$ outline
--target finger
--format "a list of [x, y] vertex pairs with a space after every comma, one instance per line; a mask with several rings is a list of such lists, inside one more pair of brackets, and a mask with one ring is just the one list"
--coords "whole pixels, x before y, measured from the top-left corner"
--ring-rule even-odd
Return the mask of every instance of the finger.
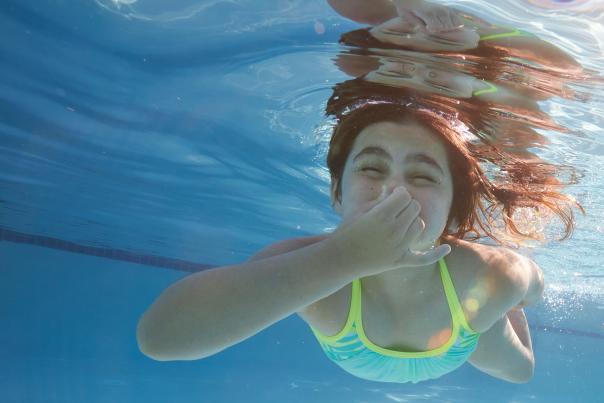
[[438, 22], [434, 15], [430, 14], [418, 14], [418, 15], [421, 19], [422, 20], [426, 30], [430, 33], [438, 32], [439, 29]]
[[[399, 224], [399, 229], [397, 230], [399, 237], [399, 244], [403, 251], [404, 250], [410, 251], [409, 245], [414, 245], [422, 235], [425, 229], [425, 222], [420, 218], [419, 213], [415, 218], [411, 218], [411, 222], [408, 226], [404, 223]], [[408, 228], [404, 232], [403, 228]]]
[[388, 33], [398, 33], [405, 34], [412, 33], [416, 31], [417, 27], [421, 26], [423, 27], [425, 23], [412, 14], [408, 12], [406, 12], [398, 17], [393, 18], [381, 24], [374, 27], [369, 32], [373, 34], [377, 32]]
[[422, 231], [420, 224], [417, 220], [421, 207], [417, 201], [413, 200], [409, 204], [405, 210], [398, 216], [392, 224], [392, 230], [391, 235], [396, 241], [399, 246], [406, 250], [408, 245], [412, 243], [414, 237], [409, 234], [415, 234]]
[[424, 26], [425, 24], [424, 20], [412, 12], [404, 12], [404, 13], [400, 15], [401, 21], [409, 26], [414, 27]]
[[418, 216], [421, 209], [421, 206], [417, 200], [411, 199], [406, 205], [402, 206], [396, 214], [394, 218], [396, 219], [399, 224], [403, 223], [407, 223], [407, 228], [412, 224], [414, 219]]
[[380, 202], [385, 199], [385, 198], [389, 196], [389, 194], [387, 190], [387, 187], [384, 183], [381, 188], [381, 193], [378, 199], [378, 202]]
[[432, 33], [445, 32], [451, 31], [463, 27], [463, 24], [460, 18], [455, 14], [447, 10], [447, 11], [434, 12], [429, 18], [426, 18], [426, 27], [428, 31]]
[[401, 186], [396, 188], [373, 208], [385, 218], [390, 218], [395, 217], [402, 211], [410, 204], [412, 200], [411, 196], [405, 188]]
[[383, 207], [382, 203], [383, 203], [386, 198], [391, 194], [387, 192], [387, 190], [386, 185], [382, 185], [382, 187], [381, 192], [376, 201], [370, 201], [364, 205], [366, 206], [365, 210], [367, 212], [375, 212], [380, 211]]
[[383, 201], [387, 196], [384, 192], [384, 190], [382, 187], [382, 191], [379, 197], [375, 200], [371, 200], [366, 202], [361, 205], [362, 209], [365, 213], [378, 210], [380, 206]]
[[436, 20], [438, 21], [438, 25], [439, 29], [437, 32], [445, 32], [451, 29], [450, 23], [448, 17], [448, 15], [444, 13], [441, 13], [436, 16]]
[[450, 253], [451, 249], [450, 245], [446, 244], [442, 244], [434, 249], [427, 251], [414, 251], [410, 250], [408, 254], [407, 260], [408, 264], [416, 266], [423, 266], [432, 264], [438, 262], [442, 258]]
[[441, 13], [431, 10], [429, 12], [418, 14], [424, 22], [426, 29], [429, 33], [433, 33], [440, 32], [444, 28], [443, 23], [440, 18]]
[[451, 27], [454, 29], [460, 29], [464, 27], [464, 24], [460, 17], [456, 14], [454, 13], [450, 13], [449, 15]]
[[428, 32], [432, 32], [435, 28], [437, 33], [439, 29], [439, 23], [434, 12], [432, 10], [426, 11], [417, 10], [411, 11], [410, 10], [405, 12], [405, 18], [413, 19], [416, 22], [417, 26]]
[[445, 27], [442, 32], [448, 32], [460, 29], [463, 27], [463, 23], [461, 21], [455, 14], [451, 13], [448, 14], [444, 16], [443, 17], [443, 23]]
[[[399, 244], [400, 248], [408, 253], [412, 253], [411, 246], [409, 245], [415, 245], [422, 236], [426, 228], [426, 225], [419, 215], [418, 213], [417, 217], [411, 219], [411, 225], [410, 223], [406, 232], [401, 231], [397, 231], [401, 237], [400, 236]], [[402, 227], [403, 224], [399, 225]]]
[[458, 30], [464, 27], [464, 23], [456, 14], [452, 13], [447, 14], [442, 16], [441, 20], [443, 25], [441, 32], [448, 32]]
[[424, 231], [426, 226], [424, 220], [418, 215], [411, 225], [409, 232], [409, 244], [411, 244], [415, 241], [420, 238]]

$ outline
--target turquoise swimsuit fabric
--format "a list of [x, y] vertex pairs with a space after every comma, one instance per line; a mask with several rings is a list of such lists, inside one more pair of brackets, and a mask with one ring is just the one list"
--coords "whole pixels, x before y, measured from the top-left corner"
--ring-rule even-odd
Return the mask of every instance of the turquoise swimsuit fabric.
[[316, 329], [310, 327], [327, 357], [343, 369], [351, 374], [364, 379], [381, 382], [414, 383], [438, 378], [458, 368], [467, 361], [477, 346], [480, 334], [472, 329], [467, 322], [457, 296], [444, 259], [440, 259], [439, 263], [441, 278], [452, 317], [452, 333], [450, 339], [443, 345], [432, 350], [419, 352], [404, 352], [386, 349], [373, 344], [366, 336], [363, 330], [361, 312], [361, 283], [359, 279], [353, 280], [351, 305], [347, 322], [343, 329], [337, 335], [327, 336], [322, 334]]

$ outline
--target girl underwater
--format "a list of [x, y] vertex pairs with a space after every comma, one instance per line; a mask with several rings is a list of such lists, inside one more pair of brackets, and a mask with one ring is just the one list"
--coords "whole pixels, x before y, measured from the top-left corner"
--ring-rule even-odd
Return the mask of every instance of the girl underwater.
[[571, 204], [579, 204], [557, 191], [557, 185], [530, 182], [532, 170], [503, 170], [501, 182], [491, 181], [482, 170], [476, 149], [462, 132], [463, 123], [453, 114], [439, 112], [423, 106], [374, 94], [369, 99], [348, 90], [346, 82], [336, 88], [325, 109], [336, 121], [326, 161], [331, 175], [331, 199], [334, 210], [341, 216], [341, 223], [333, 233], [283, 240], [261, 250], [244, 263], [220, 267], [189, 275], [168, 287], [142, 316], [137, 326], [137, 340], [142, 353], [158, 361], [203, 359], [252, 336], [295, 312], [307, 323], [327, 356], [343, 369], [358, 377], [381, 382], [417, 382], [441, 377], [467, 362], [486, 374], [514, 383], [525, 383], [533, 376], [535, 361], [523, 307], [532, 305], [540, 301], [544, 287], [543, 272], [532, 260], [504, 247], [475, 242], [466, 235], [481, 232], [494, 239], [496, 221], [503, 221], [505, 232], [518, 238], [533, 238], [520, 230], [514, 214], [520, 207], [552, 212], [566, 222], [565, 237], [569, 236], [573, 227]]

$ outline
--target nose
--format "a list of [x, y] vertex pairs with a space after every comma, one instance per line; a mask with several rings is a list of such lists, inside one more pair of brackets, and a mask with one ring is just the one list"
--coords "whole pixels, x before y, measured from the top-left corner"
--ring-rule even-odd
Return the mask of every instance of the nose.
[[382, 196], [386, 196], [391, 194], [396, 188], [401, 188], [405, 189], [403, 190], [408, 192], [406, 185], [403, 179], [398, 179], [394, 178], [394, 179], [387, 182], [382, 185]]

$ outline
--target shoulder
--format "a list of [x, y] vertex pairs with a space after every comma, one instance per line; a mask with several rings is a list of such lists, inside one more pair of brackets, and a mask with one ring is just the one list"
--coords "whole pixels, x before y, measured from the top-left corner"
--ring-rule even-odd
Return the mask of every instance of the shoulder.
[[542, 270], [532, 259], [508, 248], [502, 247], [490, 247], [489, 253], [485, 253], [484, 263], [487, 269], [494, 286], [492, 297], [498, 304], [498, 311], [502, 315], [514, 308], [528, 305], [536, 303], [542, 295], [544, 283]]
[[330, 234], [322, 234], [313, 236], [292, 238], [275, 242], [265, 247], [257, 252], [248, 259], [248, 261], [255, 261], [290, 252], [321, 241], [327, 238]]
[[456, 255], [456, 263], [462, 267], [473, 267], [470, 271], [471, 278], [467, 278], [469, 294], [475, 293], [483, 296], [480, 311], [480, 327], [486, 330], [513, 308], [534, 303], [541, 297], [543, 290], [543, 275], [541, 269], [533, 260], [505, 247], [489, 245], [459, 240], [451, 242]]

